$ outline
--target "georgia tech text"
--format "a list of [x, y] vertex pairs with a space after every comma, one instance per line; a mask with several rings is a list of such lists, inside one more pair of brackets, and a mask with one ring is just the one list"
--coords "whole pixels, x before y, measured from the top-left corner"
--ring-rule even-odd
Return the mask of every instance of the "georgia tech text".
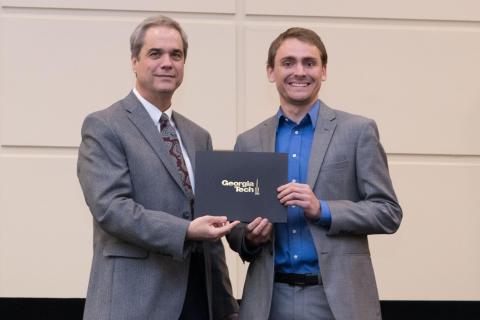
[[259, 195], [259, 193], [258, 178], [256, 183], [255, 183], [251, 181], [233, 181], [225, 180], [226, 179], [222, 180], [221, 184], [226, 187], [233, 187], [235, 190], [235, 192], [241, 192], [254, 193], [255, 195]]

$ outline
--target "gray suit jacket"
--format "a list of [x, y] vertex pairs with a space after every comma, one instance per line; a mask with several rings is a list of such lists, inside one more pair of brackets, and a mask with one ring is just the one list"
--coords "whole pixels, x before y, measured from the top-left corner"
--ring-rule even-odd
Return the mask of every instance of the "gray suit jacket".
[[[107, 319], [111, 320], [132, 319], [178, 319], [181, 312], [186, 292], [189, 269], [190, 253], [194, 246], [202, 245], [205, 257], [206, 281], [210, 312], [215, 320], [238, 310], [238, 306], [231, 294], [231, 287], [223, 247], [220, 241], [212, 243], [195, 243], [185, 240], [187, 228], [192, 215], [190, 202], [194, 195], [183, 192], [177, 169], [149, 115], [134, 94], [131, 94], [104, 110], [93, 113], [85, 119], [82, 129], [82, 142], [79, 150], [78, 165], [78, 175], [85, 198], [94, 219], [94, 246], [93, 259], [84, 315], [84, 319]], [[196, 150], [211, 150], [211, 139], [209, 133], [178, 113], [173, 112], [173, 117], [194, 169]]]
[[[395, 195], [389, 175], [385, 153], [379, 141], [378, 131], [374, 121], [366, 118], [331, 109], [322, 102], [319, 116], [314, 135], [308, 169], [308, 183], [317, 197], [328, 202], [332, 216], [331, 226], [328, 230], [313, 222], [308, 222], [317, 252], [324, 287], [329, 304], [336, 320], [372, 320], [381, 318], [378, 296], [369, 250], [367, 235], [372, 234], [393, 233], [398, 229], [402, 216], [402, 212]], [[240, 312], [240, 319], [268, 319], [272, 295], [274, 268], [274, 247], [272, 242], [266, 243], [256, 255], [252, 256], [243, 250], [244, 224], [236, 227], [228, 237], [231, 248], [239, 253], [243, 259], [251, 262], [247, 273]], [[236, 147], [237, 151], [274, 151], [278, 119], [275, 115], [238, 137]]]

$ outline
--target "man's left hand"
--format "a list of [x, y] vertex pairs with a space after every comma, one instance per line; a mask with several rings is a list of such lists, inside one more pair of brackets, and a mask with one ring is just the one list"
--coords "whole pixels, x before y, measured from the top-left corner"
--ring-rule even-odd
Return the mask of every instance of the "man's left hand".
[[304, 209], [304, 213], [305, 217], [312, 220], [316, 220], [320, 219], [321, 215], [321, 211], [320, 202], [315, 195], [308, 184], [303, 184], [291, 182], [277, 188], [278, 193], [277, 197], [283, 205], [288, 206], [296, 205]]

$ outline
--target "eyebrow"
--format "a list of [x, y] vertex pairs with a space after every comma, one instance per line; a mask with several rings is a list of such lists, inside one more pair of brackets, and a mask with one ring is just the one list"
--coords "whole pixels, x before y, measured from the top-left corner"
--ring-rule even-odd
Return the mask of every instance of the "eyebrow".
[[[300, 60], [310, 59], [313, 60], [321, 60], [321, 57], [318, 57], [318, 58], [314, 56], [307, 56], [303, 57], [300, 57]], [[297, 57], [293, 56], [287, 56], [280, 59], [281, 60], [297, 60]]]
[[155, 52], [159, 52], [161, 53], [165, 52], [174, 53], [183, 53], [182, 49], [176, 48], [173, 49], [169, 51], [164, 50], [166, 49], [160, 48], [151, 48], [147, 50], [147, 53]]

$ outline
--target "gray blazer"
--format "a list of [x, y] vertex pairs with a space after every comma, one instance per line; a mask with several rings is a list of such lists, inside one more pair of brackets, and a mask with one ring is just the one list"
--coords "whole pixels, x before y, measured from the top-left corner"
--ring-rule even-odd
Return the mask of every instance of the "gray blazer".
[[[210, 312], [213, 319], [220, 319], [227, 314], [237, 312], [238, 306], [232, 295], [224, 251], [221, 241], [210, 243], [196, 243], [185, 240], [187, 228], [192, 214], [190, 205], [193, 195], [183, 191], [177, 169], [149, 115], [134, 94], [131, 94], [106, 109], [89, 115], [84, 121], [78, 159], [78, 177], [87, 203], [93, 216], [94, 238], [93, 259], [84, 314], [84, 319], [101, 320], [140, 319], [178, 319], [182, 309], [187, 286], [191, 249], [202, 244], [205, 257], [206, 283]], [[211, 150], [211, 139], [209, 133], [178, 113], [173, 112], [173, 117], [194, 169], [196, 150]]]
[[[397, 230], [402, 218], [402, 212], [395, 195], [389, 175], [386, 156], [380, 143], [377, 127], [373, 120], [332, 109], [321, 103], [319, 116], [314, 135], [308, 169], [308, 183], [317, 197], [328, 202], [332, 216], [332, 224], [329, 230], [309, 221], [309, 227], [315, 244], [327, 299], [336, 320], [368, 320], [381, 319], [378, 295], [369, 250], [367, 235], [374, 234], [392, 233]], [[239, 319], [262, 320], [268, 319], [272, 296], [274, 268], [274, 247], [272, 241], [263, 246], [257, 254], [252, 256], [243, 250], [244, 225], [238, 225], [227, 238], [231, 248], [239, 253], [242, 259], [250, 262], [244, 288]], [[239, 151], [274, 151], [278, 119], [275, 115], [238, 137], [235, 149]]]

